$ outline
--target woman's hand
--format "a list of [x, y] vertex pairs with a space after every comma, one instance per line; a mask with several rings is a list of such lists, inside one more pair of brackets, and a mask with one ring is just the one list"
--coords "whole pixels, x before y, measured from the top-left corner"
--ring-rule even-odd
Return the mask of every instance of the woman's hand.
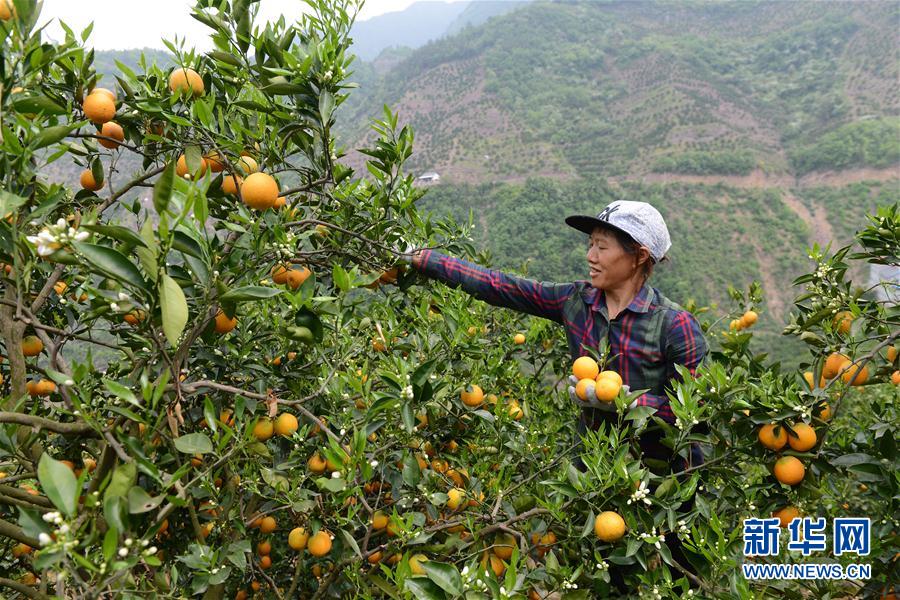
[[[595, 388], [593, 384], [589, 384], [586, 389], [588, 400], [580, 400], [575, 391], [575, 387], [579, 381], [574, 375], [570, 375], [568, 379], [570, 384], [567, 389], [571, 400], [576, 406], [595, 408], [607, 412], [616, 412], [617, 406], [615, 402], [605, 402], [601, 401], [596, 398]], [[627, 395], [630, 391], [629, 386], [623, 384], [622, 388]]]

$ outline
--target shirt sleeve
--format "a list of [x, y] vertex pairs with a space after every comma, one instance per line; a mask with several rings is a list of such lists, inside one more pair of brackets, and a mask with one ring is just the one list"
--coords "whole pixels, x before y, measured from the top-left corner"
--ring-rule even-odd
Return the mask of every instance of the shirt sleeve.
[[[692, 376], [696, 375], [696, 369], [704, 363], [708, 355], [708, 345], [698, 321], [689, 311], [678, 311], [672, 319], [666, 334], [665, 354], [667, 378], [666, 391], [672, 392], [672, 381], [683, 381], [676, 370], [675, 365], [680, 364], [688, 368]], [[675, 423], [675, 416], [671, 409], [668, 396], [664, 394], [656, 394], [648, 392], [638, 397], [635, 401], [637, 406], [649, 406], [657, 409], [656, 415], [670, 423]]]
[[575, 285], [571, 283], [547, 283], [509, 275], [499, 271], [483, 267], [474, 263], [429, 250], [423, 250], [420, 254], [416, 270], [428, 277], [439, 280], [451, 286], [460, 288], [477, 298], [495, 306], [508, 308], [563, 323], [563, 305], [575, 292]]

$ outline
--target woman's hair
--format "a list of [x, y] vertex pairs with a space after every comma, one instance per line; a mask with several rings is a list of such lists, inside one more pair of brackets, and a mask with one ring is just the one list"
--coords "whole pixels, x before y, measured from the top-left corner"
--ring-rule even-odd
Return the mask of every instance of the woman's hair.
[[[636, 254], [642, 245], [626, 233], [617, 229], [603, 227], [604, 230], [609, 232], [615, 236], [618, 242], [625, 252], [632, 255]], [[652, 256], [640, 266], [643, 280], [646, 281], [651, 276], [656, 263]], [[668, 257], [664, 256], [659, 262], [669, 261]]]

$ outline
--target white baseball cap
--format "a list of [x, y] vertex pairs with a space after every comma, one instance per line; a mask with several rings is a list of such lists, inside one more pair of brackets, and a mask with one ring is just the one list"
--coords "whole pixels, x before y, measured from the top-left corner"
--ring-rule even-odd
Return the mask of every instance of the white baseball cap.
[[665, 222], [658, 210], [648, 203], [636, 201], [619, 200], [611, 203], [595, 217], [583, 215], [573, 215], [566, 218], [565, 222], [572, 227], [590, 235], [597, 226], [615, 229], [627, 234], [640, 244], [647, 247], [654, 262], [659, 262], [666, 254], [671, 246], [671, 239]]

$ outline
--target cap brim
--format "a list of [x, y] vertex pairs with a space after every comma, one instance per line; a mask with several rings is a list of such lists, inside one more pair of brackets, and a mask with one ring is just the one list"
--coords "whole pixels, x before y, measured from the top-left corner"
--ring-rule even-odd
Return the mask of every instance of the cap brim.
[[572, 215], [565, 219], [566, 224], [589, 235], [591, 235], [596, 227], [615, 230], [619, 231], [631, 237], [628, 232], [606, 221], [601, 220], [595, 217], [584, 215]]

